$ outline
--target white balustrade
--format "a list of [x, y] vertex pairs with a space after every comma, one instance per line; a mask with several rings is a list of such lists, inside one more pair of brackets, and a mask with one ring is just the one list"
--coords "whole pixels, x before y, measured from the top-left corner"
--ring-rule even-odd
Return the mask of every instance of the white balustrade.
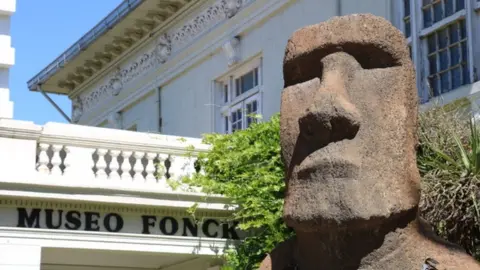
[[[181, 140], [179, 137], [102, 128], [56, 123], [48, 123], [42, 127], [29, 122], [29, 128], [36, 131], [30, 135], [19, 138], [27, 143], [33, 143], [37, 149], [32, 149], [32, 154], [36, 153], [30, 159], [35, 161], [31, 166], [32, 171], [24, 170], [43, 177], [42, 179], [57, 179], [63, 182], [74, 184], [80, 181], [85, 183], [92, 182], [100, 183], [114, 189], [117, 186], [127, 185], [157, 187], [163, 189], [169, 188], [167, 184], [168, 179], [177, 180], [196, 171], [195, 166], [196, 156], [199, 152], [208, 151], [209, 147], [201, 143], [200, 139], [189, 138]], [[0, 121], [0, 140], [6, 140], [6, 138], [15, 138], [16, 129], [8, 126], [9, 121]], [[16, 174], [21, 175], [22, 172], [17, 170]]]

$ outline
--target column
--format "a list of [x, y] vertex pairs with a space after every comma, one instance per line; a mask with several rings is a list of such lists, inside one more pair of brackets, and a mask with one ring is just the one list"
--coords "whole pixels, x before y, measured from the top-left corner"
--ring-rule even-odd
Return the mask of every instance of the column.
[[36, 246], [14, 245], [0, 244], [0, 270], [41, 270], [41, 246]]

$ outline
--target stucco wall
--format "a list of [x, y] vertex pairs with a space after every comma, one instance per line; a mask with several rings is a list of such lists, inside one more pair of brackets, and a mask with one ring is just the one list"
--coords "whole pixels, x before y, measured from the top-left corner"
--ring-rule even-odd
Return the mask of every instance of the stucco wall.
[[[208, 39], [217, 36], [221, 36], [231, 31], [232, 35], [240, 35], [241, 39], [240, 51], [241, 59], [239, 64], [254, 56], [261, 56], [262, 60], [262, 108], [261, 112], [265, 119], [278, 112], [280, 107], [280, 95], [283, 88], [282, 63], [287, 40], [294, 31], [304, 26], [317, 23], [328, 19], [332, 16], [363, 12], [367, 12], [390, 18], [390, 10], [389, 1], [367, 0], [360, 5], [357, 1], [351, 0], [291, 0], [286, 2], [282, 7], [269, 14], [263, 14], [263, 19], [256, 24], [245, 28], [240, 33], [231, 30], [238, 26], [232, 23], [228, 28], [219, 26], [213, 29], [206, 35], [196, 40], [187, 50], [191, 50], [196, 47], [201, 48], [202, 44], [208, 43]], [[221, 48], [222, 44], [218, 42], [211, 52], [184, 65], [180, 73], [168, 81], [161, 83], [161, 101], [162, 133], [170, 135], [197, 137], [204, 133], [219, 131], [218, 120], [220, 104], [216, 104], [213, 81], [236, 67], [228, 67], [227, 59]], [[121, 110], [123, 115], [123, 128], [129, 128], [133, 123], [137, 123], [137, 131], [159, 131], [158, 97], [152, 89], [152, 94], [139, 100], [132, 100], [130, 104]], [[101, 106], [103, 114], [120, 101], [120, 96], [107, 104]], [[97, 124], [105, 120], [88, 117], [83, 124]], [[248, 17], [250, 10], [243, 10], [234, 17]], [[145, 86], [156, 78], [145, 80], [139, 79]], [[178, 70], [173, 71], [168, 66], [164, 72], [176, 73]], [[165, 65], [177, 61], [174, 56]], [[272, 0], [265, 3], [276, 3], [282, 0]], [[139, 51], [133, 55], [142, 55]], [[125, 59], [124, 63], [128, 63], [129, 59]], [[140, 84], [136, 83], [137, 87], [142, 87]], [[130, 59], [136, 58], [132, 55]], [[152, 47], [149, 45], [144, 48]]]
[[136, 126], [137, 131], [150, 132], [158, 132], [158, 120], [159, 118], [157, 108], [158, 104], [157, 102], [158, 98], [155, 90], [153, 90], [137, 102], [132, 104], [121, 112], [122, 114], [122, 125], [123, 129], [129, 129], [133, 126]]
[[[338, 14], [340, 7], [342, 14], [367, 12], [386, 17], [390, 15], [388, 1], [381, 1], [371, 0], [360, 5], [357, 1], [349, 0], [342, 0], [341, 7], [336, 0], [302, 0], [296, 1], [263, 22], [241, 34], [241, 60], [245, 60], [261, 53], [263, 77], [262, 114], [266, 120], [280, 110], [280, 96], [283, 85], [282, 63], [287, 40], [294, 31], [303, 26], [320, 22]], [[216, 124], [219, 105], [214, 103], [212, 92], [212, 81], [229, 71], [226, 57], [219, 48], [216, 53], [162, 88], [162, 115], [164, 120], [163, 133], [174, 135], [197, 137], [206, 132], [220, 131]], [[216, 111], [213, 115], [212, 110]]]

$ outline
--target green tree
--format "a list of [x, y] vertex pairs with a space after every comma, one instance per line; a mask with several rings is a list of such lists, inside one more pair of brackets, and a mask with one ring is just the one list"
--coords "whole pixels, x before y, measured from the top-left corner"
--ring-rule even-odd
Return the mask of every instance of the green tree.
[[204, 174], [197, 174], [183, 180], [191, 186], [199, 186], [207, 193], [221, 194], [231, 199], [233, 204], [238, 206], [231, 219], [239, 222], [239, 228], [249, 233], [236, 249], [227, 252], [225, 269], [256, 269], [263, 258], [280, 242], [292, 235], [292, 231], [285, 225], [282, 219], [284, 189], [285, 189], [283, 165], [280, 153], [279, 128], [279, 115], [277, 114], [268, 121], [252, 124], [248, 129], [240, 130], [228, 135], [220, 134], [209, 134], [204, 137], [204, 142], [211, 145], [212, 149], [207, 153], [200, 154], [198, 163], [204, 170]]

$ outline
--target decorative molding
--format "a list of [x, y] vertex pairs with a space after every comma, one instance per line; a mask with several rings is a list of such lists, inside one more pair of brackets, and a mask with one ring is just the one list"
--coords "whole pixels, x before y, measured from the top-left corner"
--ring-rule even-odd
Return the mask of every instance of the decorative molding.
[[227, 18], [231, 18], [237, 14], [240, 9], [242, 5], [242, 0], [226, 0], [225, 7], [225, 16], [226, 14]]
[[154, 53], [155, 57], [159, 64], [161, 64], [165, 63], [170, 55], [172, 50], [172, 46], [170, 38], [167, 34], [165, 34], [156, 39], [156, 45], [154, 49]]
[[120, 129], [122, 129], [122, 114], [119, 112], [112, 112], [109, 116], [108, 121], [111, 126], [111, 128]]
[[72, 103], [72, 119], [71, 117], [72, 122], [77, 123], [80, 119], [83, 113], [83, 100], [79, 97], [78, 97], [74, 99]]
[[223, 50], [227, 58], [228, 62], [228, 66], [231, 66], [235, 64], [240, 61], [240, 40], [238, 37], [234, 37], [226, 42], [222, 47]]
[[112, 78], [110, 80], [110, 87], [112, 90], [112, 94], [113, 96], [117, 96], [119, 94], [123, 87], [122, 76], [121, 70], [122, 69], [118, 68], [117, 69], [114, 73]]
[[[2, 198], [0, 201], [0, 208], [15, 208], [19, 207], [32, 208], [46, 208], [70, 210], [95, 211], [104, 213], [107, 212], [116, 212], [124, 214], [144, 214], [169, 216], [182, 217], [186, 217], [190, 216], [188, 209], [170, 208], [165, 206], [159, 207], [151, 206], [134, 206], [124, 205], [126, 206], [102, 203], [86, 202], [82, 201], [74, 202], [46, 200], [37, 200], [17, 198], [12, 199]], [[231, 214], [228, 212], [213, 211], [205, 209], [197, 209], [195, 215], [200, 218], [217, 218], [221, 220], [229, 217]]]
[[189, 21], [182, 26], [162, 34], [155, 41], [155, 45], [147, 50], [131, 62], [121, 67], [107, 75], [104, 83], [97, 86], [90, 92], [79, 94], [83, 111], [87, 111], [108, 99], [119, 94], [126, 84], [143, 75], [156, 69], [170, 58], [174, 52], [177, 53], [195, 41], [200, 36], [220, 23], [232, 17], [236, 14], [250, 2], [256, 0], [219, 0], [211, 6]]
[[[238, 18], [236, 16], [233, 20], [233, 25], [229, 33], [221, 33], [213, 39], [207, 41], [205, 45], [195, 50], [193, 54], [188, 55], [177, 63], [168, 67], [168, 72], [151, 72], [144, 82], [139, 88], [133, 89], [129, 89], [125, 97], [110, 106], [110, 109], [119, 111], [124, 109], [134, 102], [139, 100], [146, 95], [166, 82], [174, 78], [184, 70], [205, 57], [210, 54], [214, 54], [219, 48], [216, 46], [225, 42], [231, 37], [231, 33], [241, 33], [246, 30], [259, 23], [268, 15], [288, 5], [296, 2], [298, 0], [280, 0], [276, 1], [262, 0], [250, 0], [248, 6], [242, 6], [242, 9], [249, 8], [250, 10]], [[108, 117], [108, 112], [104, 111], [97, 107], [93, 112], [89, 113], [86, 123], [91, 126], [96, 126], [105, 121], [105, 118]]]

